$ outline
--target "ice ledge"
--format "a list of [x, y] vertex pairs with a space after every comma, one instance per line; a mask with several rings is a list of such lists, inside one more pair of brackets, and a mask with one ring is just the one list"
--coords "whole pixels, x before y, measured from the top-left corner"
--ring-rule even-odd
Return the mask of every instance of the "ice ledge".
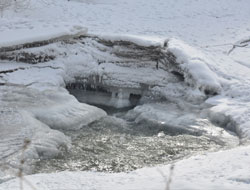
[[240, 137], [241, 143], [247, 143], [250, 139], [250, 132], [249, 109], [250, 105], [249, 101], [245, 102], [241, 100], [231, 98], [224, 96], [219, 95], [219, 96], [212, 97], [207, 100], [206, 99], [206, 103], [213, 106], [210, 110], [209, 112], [209, 116], [212, 121], [217, 123], [220, 125], [225, 127], [225, 128], [236, 132], [239, 137]]
[[[9, 172], [11, 177], [13, 172], [15, 173], [20, 164], [20, 161], [23, 157], [28, 160], [32, 160], [43, 158], [51, 158], [60, 155], [62, 148], [70, 148], [70, 139], [61, 132], [53, 129], [76, 130], [106, 115], [104, 111], [95, 107], [80, 103], [62, 87], [47, 85], [47, 89], [43, 89], [38, 90], [34, 88], [25, 87], [25, 85], [17, 85], [4, 86], [0, 86], [0, 139], [1, 146], [0, 149], [0, 162], [8, 167], [5, 169], [0, 168], [0, 180], [6, 176]], [[27, 161], [23, 166], [24, 170], [23, 172], [27, 174], [32, 170], [32, 166], [31, 161]], [[23, 156], [23, 145], [26, 140], [30, 141], [30, 143], [25, 151]]]
[[[97, 36], [99, 43], [107, 43], [113, 47], [113, 53], [119, 50], [118, 54], [126, 57], [126, 49], [124, 51], [124, 55], [123, 54], [121, 49], [125, 48], [133, 50], [136, 52], [136, 48], [143, 50], [145, 47], [145, 56], [149, 56], [147, 54], [151, 47], [152, 54], [150, 58], [152, 61], [158, 61], [163, 64], [171, 72], [173, 71], [179, 73], [184, 76], [185, 82], [190, 85], [197, 88], [201, 91], [208, 95], [212, 95], [221, 93], [222, 88], [220, 82], [219, 82], [217, 74], [210, 69], [208, 65], [212, 65], [211, 60], [207, 56], [197, 49], [191, 46], [180, 40], [173, 38], [161, 38], [149, 36], [122, 35], [101, 35]], [[138, 56], [138, 61], [141, 58]]]
[[83, 127], [94, 121], [106, 116], [106, 112], [96, 107], [82, 103], [79, 103], [73, 96], [68, 94], [68, 92], [62, 92], [65, 90], [60, 90], [60, 94], [50, 90], [48, 91], [44, 91], [43, 94], [48, 97], [49, 100], [53, 100], [50, 105], [40, 106], [35, 108], [31, 108], [30, 112], [31, 111], [37, 119], [41, 121], [49, 126], [54, 129], [74, 130], [78, 130]]
[[[0, 137], [0, 141], [1, 145], [0, 150], [0, 166], [1, 170], [0, 175], [0, 180], [8, 174], [11, 176], [15, 175], [18, 171], [18, 167], [23, 167], [23, 173], [30, 173], [32, 165], [35, 159], [42, 158], [49, 158], [58, 156], [61, 151], [61, 147], [66, 149], [70, 147], [70, 139], [61, 132], [50, 128], [46, 125], [38, 120], [34, 118], [32, 114], [26, 111], [22, 110], [18, 110], [14, 107], [4, 107], [4, 106], [0, 108], [0, 128], [1, 132]], [[23, 158], [27, 162], [20, 163]], [[25, 145], [26, 141], [28, 143]]]
[[123, 41], [124, 42], [131, 42], [139, 46], [149, 47], [153, 46], [158, 47], [156, 46], [163, 47], [165, 43], [165, 40], [166, 39], [153, 36], [142, 36], [123, 34], [125, 35], [119, 35], [116, 34], [112, 35], [98, 35], [98, 38], [106, 41], [115, 42]]
[[176, 57], [176, 61], [179, 65], [178, 64], [179, 69], [183, 72], [185, 80], [185, 81], [191, 85], [196, 86], [199, 90], [203, 91], [207, 94], [217, 94], [222, 90], [220, 82], [219, 82], [217, 74], [210, 69], [209, 66], [209, 59], [200, 51], [179, 40], [175, 39], [170, 39], [168, 42], [167, 51], [171, 52]]
[[22, 48], [24, 43], [26, 46], [37, 43], [52, 42], [65, 40], [76, 37], [82, 36], [87, 34], [88, 29], [84, 27], [77, 25], [68, 24], [64, 26], [65, 25], [56, 26], [58, 25], [47, 25], [45, 28], [44, 25], [48, 23], [36, 23], [40, 25], [39, 26], [26, 28], [22, 28], [18, 29], [16, 28], [8, 30], [4, 30], [0, 31], [0, 52], [5, 50]]

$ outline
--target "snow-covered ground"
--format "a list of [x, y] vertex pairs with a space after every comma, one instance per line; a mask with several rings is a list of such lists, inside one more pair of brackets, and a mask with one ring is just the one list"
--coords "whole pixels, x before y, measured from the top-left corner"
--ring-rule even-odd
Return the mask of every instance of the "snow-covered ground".
[[[62, 133], [55, 129], [72, 129], [76, 130], [85, 125], [104, 116], [105, 112], [95, 107], [80, 103], [65, 90], [65, 83], [74, 82], [76, 77], [81, 78], [100, 75], [105, 85], [122, 86], [128, 88], [139, 88], [142, 83], [149, 85], [153, 94], [157, 94], [173, 101], [183, 100], [183, 108], [188, 104], [201, 104], [201, 109], [206, 108], [202, 113], [226, 128], [234, 130], [241, 138], [242, 144], [250, 139], [250, 98], [249, 94], [250, 80], [250, 48], [249, 44], [250, 34], [250, 2], [246, 0], [213, 0], [209, 1], [201, 0], [157, 0], [81, 0], [45, 1], [31, 0], [30, 8], [16, 12], [7, 9], [0, 21], [0, 50], [1, 56], [7, 48], [12, 47], [19, 48], [21, 44], [48, 40], [54, 43], [23, 50], [29, 53], [39, 54], [44, 53], [56, 57], [56, 59], [34, 65], [12, 61], [0, 61], [0, 158], [15, 166], [20, 164], [18, 160], [22, 157], [22, 145], [24, 139], [31, 139], [31, 145], [25, 152], [26, 158], [50, 157], [58, 155], [62, 147], [70, 148], [70, 140]], [[250, 189], [249, 163], [250, 147], [245, 144], [245, 147], [240, 147], [230, 150], [193, 157], [176, 163], [171, 188], [176, 189], [234, 189]], [[54, 174], [39, 174], [26, 177], [37, 189], [109, 189], [115, 186], [116, 189], [164, 189], [169, 171], [169, 166], [160, 166], [156, 168], [145, 168], [130, 173], [110, 174], [90, 172], [65, 172]], [[178, 80], [176, 76], [162, 69], [156, 69], [153, 61], [128, 58], [122, 59], [117, 56], [120, 52], [132, 52], [129, 48], [118, 45], [114, 47], [106, 47], [94, 37], [103, 40], [112, 42], [127, 41], [143, 47], [149, 47], [153, 46], [163, 48], [167, 44], [164, 54], [169, 52], [176, 57], [177, 66], [174, 71], [182, 72], [185, 81]], [[18, 178], [0, 184], [0, 189], [18, 189]], [[1, 180], [7, 180], [6, 171], [10, 172], [8, 167], [0, 171]], [[76, 42], [71, 37], [81, 35], [88, 35], [89, 37]], [[155, 115], [147, 114], [148, 119], [154, 118], [157, 113], [153, 106], [145, 110], [154, 110]], [[160, 108], [157, 118], [165, 121]], [[60, 43], [60, 40], [69, 40], [69, 43]], [[206, 92], [210, 93], [207, 100]], [[15, 52], [20, 54], [22, 49]], [[115, 64], [120, 62], [127, 65]], [[135, 111], [141, 110], [137, 107]]]
[[[170, 185], [170, 189], [184, 189], [182, 190], [191, 189], [220, 189], [225, 190], [242, 189], [246, 190], [249, 189], [249, 179], [250, 161], [249, 156], [250, 152], [248, 147], [243, 147], [232, 150], [196, 156], [176, 163], [172, 173], [172, 181]], [[170, 166], [160, 166], [153, 168], [145, 168], [128, 173], [117, 173], [113, 174], [92, 172], [64, 172], [49, 174], [38, 174], [26, 177], [27, 183], [24, 180], [24, 189], [28, 190], [33, 188], [28, 184], [31, 183], [37, 190], [68, 189], [87, 189], [106, 190], [106, 189], [133, 190], [143, 190], [166, 189], [167, 182], [170, 172], [169, 170]], [[1, 183], [0, 189], [19, 189], [19, 179], [15, 179], [2, 184]]]

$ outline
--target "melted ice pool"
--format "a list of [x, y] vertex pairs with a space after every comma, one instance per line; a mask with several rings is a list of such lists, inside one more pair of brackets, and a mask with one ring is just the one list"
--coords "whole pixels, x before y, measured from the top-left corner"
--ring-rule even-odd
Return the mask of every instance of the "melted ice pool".
[[218, 150], [237, 146], [239, 142], [236, 135], [212, 124], [209, 120], [198, 117], [196, 112], [190, 113], [190, 111], [180, 110], [176, 105], [159, 103], [160, 104], [150, 104], [139, 106], [130, 111], [126, 110], [108, 109], [109, 116], [84, 127], [79, 131], [64, 131], [66, 135], [71, 136], [72, 140], [72, 146], [70, 150], [66, 151], [58, 158], [47, 160], [40, 160], [36, 166], [35, 173], [40, 172], [51, 172], [67, 170], [75, 171], [79, 170], [83, 171], [87, 170], [95, 171], [118, 172], [129, 171], [148, 166], [154, 166], [158, 164], [165, 164], [199, 153]]

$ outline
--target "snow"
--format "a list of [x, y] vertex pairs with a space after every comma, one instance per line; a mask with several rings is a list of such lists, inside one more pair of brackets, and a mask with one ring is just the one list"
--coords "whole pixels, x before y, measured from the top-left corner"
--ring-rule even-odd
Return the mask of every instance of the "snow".
[[[183, 71], [185, 81], [181, 82], [169, 73], [156, 69], [152, 62], [138, 65], [132, 65], [136, 61], [127, 59], [129, 67], [110, 63], [122, 60], [113, 55], [114, 51], [121, 51], [125, 49], [108, 49], [95, 41], [87, 39], [84, 44], [68, 45], [58, 43], [27, 50], [35, 53], [45, 51], [50, 52], [50, 48], [54, 50], [53, 55], [59, 55], [57, 60], [35, 65], [5, 61], [0, 61], [0, 71], [15, 69], [17, 71], [0, 74], [0, 83], [7, 84], [0, 87], [0, 121], [1, 139], [0, 158], [6, 156], [6, 162], [17, 163], [20, 158], [20, 153], [23, 142], [26, 138], [31, 139], [31, 145], [26, 152], [27, 158], [52, 157], [60, 154], [60, 147], [70, 147], [70, 140], [62, 133], [55, 129], [72, 129], [77, 130], [87, 124], [104, 116], [105, 112], [95, 107], [80, 103], [64, 89], [67, 82], [74, 82], [74, 77], [89, 76], [99, 74], [104, 77], [105, 84], [133, 88], [139, 88], [141, 83], [145, 83], [151, 86], [151, 91], [164, 97], [171, 101], [176, 102], [180, 99], [192, 102], [204, 102], [204, 98], [208, 98], [204, 103], [209, 107], [206, 113], [211, 120], [228, 129], [235, 131], [241, 138], [241, 143], [245, 143], [246, 147], [240, 147], [230, 150], [200, 155], [176, 162], [171, 188], [178, 189], [237, 189], [249, 189], [250, 178], [249, 173], [249, 146], [247, 142], [250, 138], [250, 105], [249, 101], [250, 69], [249, 45], [245, 47], [237, 47], [228, 55], [231, 48], [249, 38], [250, 26], [249, 1], [237, 0], [213, 0], [209, 1], [203, 0], [160, 0], [156, 2], [152, 0], [97, 0], [59, 1], [45, 0], [48, 4], [31, 0], [31, 9], [27, 9], [20, 12], [6, 11], [0, 21], [0, 48], [58, 38], [62, 39], [87, 34], [86, 26], [89, 36], [96, 36], [109, 41], [128, 41], [144, 47], [157, 46], [162, 48], [167, 39], [169, 44], [166, 49], [176, 56], [179, 68]], [[49, 174], [38, 174], [25, 177], [38, 189], [112, 189], [165, 189], [166, 181], [159, 170], [163, 172], [165, 176], [169, 175], [169, 165], [150, 168], [146, 168], [128, 173], [111, 174], [92, 172], [65, 172]], [[134, 109], [140, 114], [138, 121], [144, 119], [161, 121], [167, 123], [175, 122], [176, 117], [175, 113], [166, 113], [166, 107], [145, 105]], [[0, 189], [19, 189], [18, 178], [0, 184]], [[203, 92], [210, 91], [210, 95], [219, 94], [216, 96], [206, 97]], [[9, 178], [1, 168], [0, 177]], [[98, 65], [98, 60], [108, 60], [109, 62]], [[208, 128], [205, 133], [218, 133]], [[192, 119], [196, 116], [190, 116], [182, 120]], [[7, 173], [12, 172], [14, 168], [8, 168]], [[171, 115], [172, 120], [165, 119]], [[63, 56], [66, 51], [68, 56]]]
[[[95, 0], [91, 1], [87, 0], [69, 2], [65, 0], [58, 2], [51, 0], [45, 0], [49, 3], [44, 6], [43, 2], [33, 1], [31, 9], [23, 10], [16, 15], [22, 18], [31, 18], [34, 20], [54, 21], [58, 23], [65, 22], [75, 22], [79, 25], [87, 27], [90, 34], [119, 34], [142, 35], [169, 37], [174, 36], [193, 45], [203, 46], [229, 43], [233, 43], [246, 36], [249, 31], [249, 13], [248, 9], [249, 1], [241, 1], [233, 0], [229, 4], [227, 0], [213, 0], [208, 2], [204, 0], [191, 0], [187, 1], [183, 0], [172, 1], [158, 0], [157, 2], [149, 0], [146, 1], [142, 0]], [[5, 18], [13, 18], [13, 12], [4, 12]]]
[[249, 115], [249, 108], [248, 110], [249, 103], [240, 103], [236, 100], [218, 96], [219, 97], [212, 98], [206, 101], [210, 104], [215, 105], [215, 106], [210, 109], [210, 117], [215, 121], [223, 125], [227, 128], [237, 132], [238, 135], [243, 139], [249, 139], [250, 131], [249, 121], [245, 119], [250, 116]]
[[[249, 158], [250, 152], [248, 147], [239, 147], [235, 149], [195, 156], [188, 159], [177, 162], [174, 167], [170, 189], [220, 189], [224, 190], [243, 189], [249, 189], [249, 182], [250, 178], [249, 173], [250, 167], [250, 162]], [[121, 190], [142, 190], [165, 189], [170, 170], [169, 172], [170, 165], [165, 166], [161, 166], [153, 168], [144, 168], [128, 173], [115, 173], [111, 174], [109, 173], [87, 172], [70, 172], [68, 171], [50, 174], [38, 174], [24, 177], [38, 190], [51, 189], [94, 189], [103, 190], [115, 188]], [[11, 190], [19, 189], [19, 178], [0, 184], [0, 189], [13, 189]], [[24, 188], [28, 190], [33, 189], [24, 182]]]
[[[0, 119], [1, 139], [0, 160], [4, 159], [4, 163], [10, 163], [18, 166], [20, 161], [20, 153], [22, 150], [22, 145], [26, 138], [27, 139], [31, 140], [31, 144], [25, 152], [25, 157], [28, 159], [50, 158], [58, 156], [61, 152], [61, 147], [70, 148], [70, 139], [61, 132], [52, 129], [77, 130], [86, 125], [106, 115], [104, 111], [98, 108], [84, 104], [81, 104], [62, 87], [64, 83], [61, 75], [62, 71], [61, 69], [43, 68], [45, 72], [41, 72], [41, 68], [37, 67], [33, 68], [29, 66], [21, 64], [9, 64], [9, 67], [4, 67], [0, 69], [13, 69], [23, 66], [24, 70], [19, 70], [15, 72], [6, 74], [4, 82], [8, 81], [8, 86], [0, 86], [0, 99], [1, 109]], [[15, 172], [15, 167], [9, 167], [5, 172], [5, 174], [0, 174], [2, 178], [7, 178], [6, 174], [13, 176], [13, 169]], [[31, 164], [24, 165], [25, 173], [29, 173], [32, 172]]]
[[153, 46], [164, 46], [164, 42], [165, 42], [164, 38], [161, 38], [153, 36], [145, 36], [139, 35], [141, 36], [135, 35], [122, 34], [124, 35], [119, 34], [121, 35], [98, 35], [99, 38], [109, 41], [113, 42], [117, 41], [121, 41], [130, 42], [134, 43], [140, 46], [148, 47]]
[[[7, 178], [6, 173], [11, 177], [16, 172], [17, 168], [21, 165], [19, 161], [23, 158], [30, 159], [29, 163], [24, 163], [24, 172], [29, 173], [30, 167], [27, 166], [32, 163], [32, 159], [44, 158], [48, 158], [58, 156], [60, 152], [60, 147], [70, 148], [70, 139], [63, 134], [63, 133], [56, 130], [51, 130], [48, 126], [36, 119], [29, 113], [25, 111], [18, 111], [12, 108], [3, 106], [1, 108], [0, 126], [1, 132], [0, 138], [1, 136], [1, 154], [0, 158], [1, 160], [1, 164], [6, 164], [7, 167], [5, 169], [1, 168], [0, 176]], [[31, 143], [23, 153], [23, 149], [24, 143], [27, 138]], [[12, 164], [9, 167], [8, 164]]]
[[[208, 90], [216, 93], [220, 92], [221, 88], [217, 75], [209, 69], [208, 64], [209, 60], [207, 60], [206, 56], [199, 51], [188, 45], [175, 39], [173, 39], [168, 42], [168, 51], [169, 51], [175, 55], [177, 59], [176, 61], [181, 64], [180, 66], [184, 73], [185, 80], [190, 81], [191, 84], [196, 83], [195, 86], [196, 86], [200, 89], [204, 90]], [[186, 75], [190, 74], [192, 78], [191, 79]]]
[[220, 125], [221, 127], [217, 126], [210, 122], [206, 117], [206, 108], [201, 112], [199, 108], [192, 107], [185, 104], [181, 106], [181, 102], [179, 105], [174, 104], [158, 103], [149, 103], [151, 104], [146, 104], [139, 106], [128, 112], [127, 116], [129, 119], [133, 119], [138, 123], [142, 124], [146, 127], [155, 127], [165, 131], [166, 133], [181, 134], [190, 134], [201, 135], [215, 139], [219, 140], [223, 140], [231, 145], [238, 145], [238, 140], [228, 131], [223, 130], [220, 128], [225, 126], [223, 126], [224, 123]]
[[84, 35], [87, 33], [87, 29], [81, 26], [67, 23], [58, 25], [59, 24], [54, 24], [47, 22], [39, 21], [35, 21], [37, 22], [27, 20], [17, 19], [9, 20], [5, 19], [1, 21], [0, 34], [1, 35], [0, 42], [0, 48], [18, 45], [22, 45], [24, 43], [31, 43], [40, 41], [47, 40], [55, 39], [59, 37], [62, 39], [65, 39], [71, 36], [77, 36]]
[[[31, 112], [33, 113], [35, 117], [49, 126], [54, 129], [76, 130], [81, 128], [94, 121], [97, 120], [106, 115], [105, 111], [102, 110], [96, 107], [91, 106], [86, 104], [81, 104], [73, 97], [63, 90], [61, 90], [65, 93], [60, 93], [60, 89], [58, 89], [59, 94], [52, 91], [45, 91], [43, 94], [48, 97], [49, 102], [43, 101], [43, 105], [38, 108], [31, 108]], [[55, 103], [53, 107], [54, 101]]]
[[94, 121], [106, 115], [104, 111], [95, 107], [84, 104], [80, 104], [77, 100], [64, 89], [59, 87], [54, 89], [44, 90], [41, 92], [35, 89], [15, 86], [14, 88], [1, 88], [1, 103], [6, 106], [28, 111], [36, 118], [46, 124], [53, 128], [66, 129], [71, 130], [80, 128], [85, 125]]

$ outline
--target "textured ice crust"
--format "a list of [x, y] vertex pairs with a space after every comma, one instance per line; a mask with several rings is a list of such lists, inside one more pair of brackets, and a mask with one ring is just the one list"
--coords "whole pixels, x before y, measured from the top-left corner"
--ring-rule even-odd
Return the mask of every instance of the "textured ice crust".
[[[18, 86], [1, 87], [0, 98], [0, 102], [1, 106], [0, 111], [0, 124], [1, 136], [0, 158], [1, 164], [7, 166], [5, 174], [0, 174], [4, 176], [9, 173], [9, 175], [13, 175], [12, 171], [18, 168], [23, 157], [26, 161], [23, 167], [25, 173], [29, 173], [32, 165], [32, 159], [46, 158], [50, 158], [59, 156], [62, 148], [66, 149], [70, 147], [70, 139], [61, 132], [50, 128], [70, 130], [76, 130], [106, 115], [104, 111], [95, 107], [80, 103], [63, 88], [52, 88], [48, 90], [39, 91], [35, 89]], [[31, 141], [26, 150], [23, 149], [23, 145], [26, 140]], [[9, 168], [8, 164], [12, 164]]]
[[217, 96], [207, 100], [206, 103], [207, 103], [214, 106], [209, 110], [209, 116], [211, 120], [225, 127], [225, 128], [236, 132], [239, 137], [240, 137], [242, 142], [247, 141], [249, 141], [250, 135], [250, 125], [248, 113], [249, 108], [249, 102], [241, 103], [234, 99], [221, 96]]
[[173, 65], [173, 67], [177, 67], [181, 71], [184, 76], [185, 80], [188, 84], [193, 86], [206, 93], [211, 94], [218, 94], [221, 90], [221, 85], [218, 80], [217, 74], [210, 70], [209, 65], [210, 60], [200, 51], [180, 40], [173, 38], [168, 39], [147, 36], [141, 36], [143, 37], [132, 35], [117, 35], [113, 36], [109, 35], [101, 35], [100, 38], [106, 41], [113, 42], [111, 43], [118, 42], [130, 42], [142, 47], [157, 47], [169, 52], [173, 54], [176, 58], [176, 65]]
[[71, 95], [69, 95], [67, 91], [62, 89], [60, 93], [56, 93], [52, 91], [47, 91], [43, 92], [48, 99], [48, 102], [46, 106], [40, 106], [37, 108], [31, 108], [31, 112], [33, 113], [35, 117], [52, 128], [55, 129], [73, 130], [77, 130], [86, 125], [96, 120], [97, 120], [106, 115], [105, 111], [102, 110], [96, 107], [81, 103], [80, 103]]
[[[206, 112], [202, 113], [199, 109], [190, 107], [186, 105], [182, 107], [172, 103], [151, 103], [135, 107], [134, 109], [127, 113], [126, 117], [127, 117], [136, 121], [136, 123], [143, 124], [144, 127], [153, 127], [168, 134], [178, 135], [179, 134], [190, 134], [200, 136], [200, 135], [219, 140], [223, 140], [227, 143], [233, 145], [238, 145], [238, 138], [230, 133], [232, 132], [224, 130], [220, 127], [213, 124], [206, 116]], [[227, 126], [227, 121], [224, 125], [222, 122], [220, 126]], [[236, 131], [233, 129], [228, 127], [224, 127], [232, 131]]]
[[[0, 141], [1, 145], [0, 150], [1, 169], [0, 178], [4, 178], [8, 175], [10, 176], [17, 175], [17, 168], [22, 167], [25, 173], [29, 173], [32, 165], [33, 159], [45, 158], [49, 158], [59, 156], [61, 147], [66, 149], [70, 147], [70, 139], [61, 132], [56, 130], [53, 130], [43, 123], [38, 120], [34, 118], [32, 114], [26, 111], [19, 110], [19, 111], [12, 108], [5, 108], [1, 107], [0, 124], [0, 128], [1, 132], [0, 136], [1, 140]], [[31, 143], [28, 143], [26, 149], [25, 146], [26, 141]], [[21, 160], [26, 160], [22, 165]], [[6, 119], [9, 121], [6, 124]]]
[[35, 90], [37, 89], [18, 87], [12, 88], [3, 88], [2, 100], [5, 105], [9, 107], [15, 107], [16, 110], [25, 110], [29, 112], [36, 118], [52, 128], [69, 130], [73, 130], [78, 129], [85, 125], [98, 119], [106, 115], [104, 111], [100, 109], [86, 104], [80, 103], [76, 100], [74, 96], [70, 95], [65, 89], [58, 87], [53, 88], [41, 91]]

